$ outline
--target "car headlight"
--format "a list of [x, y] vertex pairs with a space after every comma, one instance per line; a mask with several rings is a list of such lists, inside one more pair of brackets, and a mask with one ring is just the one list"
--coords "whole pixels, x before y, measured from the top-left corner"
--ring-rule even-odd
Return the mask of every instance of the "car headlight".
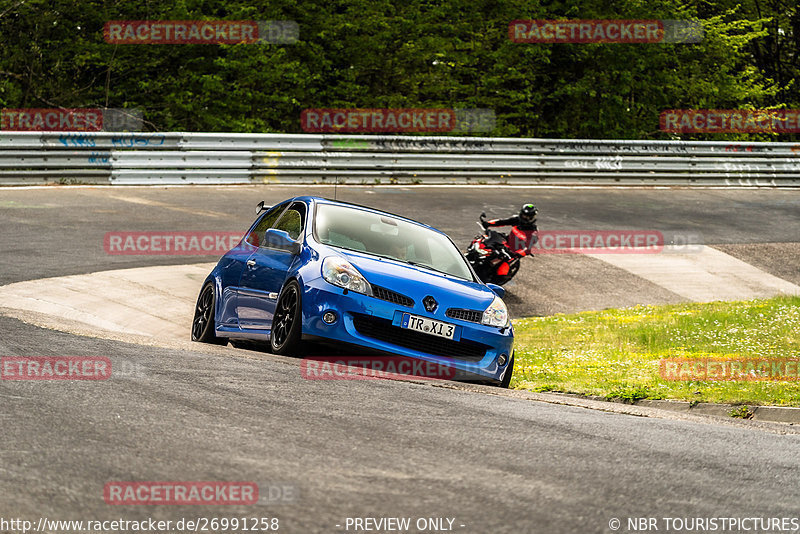
[[498, 327], [506, 327], [509, 323], [509, 315], [505, 304], [501, 298], [497, 296], [495, 297], [490, 305], [484, 312], [482, 318], [481, 324]]
[[322, 268], [322, 276], [327, 282], [345, 289], [372, 296], [372, 292], [370, 284], [366, 280], [351, 263], [339, 257], [328, 257], [323, 261]]

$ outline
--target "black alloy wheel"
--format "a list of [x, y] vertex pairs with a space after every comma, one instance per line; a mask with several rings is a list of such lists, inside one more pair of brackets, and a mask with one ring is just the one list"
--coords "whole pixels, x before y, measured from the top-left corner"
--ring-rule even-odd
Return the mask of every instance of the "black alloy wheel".
[[273, 353], [284, 355], [299, 355], [301, 351], [301, 297], [299, 284], [295, 280], [291, 280], [285, 286], [279, 298], [271, 327], [270, 344]]
[[202, 289], [197, 301], [192, 325], [191, 338], [193, 341], [223, 345], [227, 345], [227, 338], [216, 337], [215, 330], [214, 312], [215, 308], [215, 296], [214, 287], [212, 282], [208, 282]]

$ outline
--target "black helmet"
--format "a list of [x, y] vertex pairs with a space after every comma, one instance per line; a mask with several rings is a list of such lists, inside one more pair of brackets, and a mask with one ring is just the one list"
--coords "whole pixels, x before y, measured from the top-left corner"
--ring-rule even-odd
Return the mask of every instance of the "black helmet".
[[520, 219], [527, 222], [531, 222], [534, 221], [538, 212], [537, 208], [532, 204], [529, 203], [522, 206], [519, 215]]

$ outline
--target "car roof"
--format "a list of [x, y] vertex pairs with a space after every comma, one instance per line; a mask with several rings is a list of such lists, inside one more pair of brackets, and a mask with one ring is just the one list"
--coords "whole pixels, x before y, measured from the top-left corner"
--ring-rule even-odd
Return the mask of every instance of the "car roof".
[[446, 233], [436, 228], [422, 222], [390, 212], [355, 203], [322, 197], [316, 196], [300, 196], [289, 199], [290, 202], [299, 201], [307, 203], [318, 203], [338, 205], [357, 208], [379, 214], [389, 215], [398, 219], [406, 221], [410, 223], [418, 225], [441, 234], [446, 235]]

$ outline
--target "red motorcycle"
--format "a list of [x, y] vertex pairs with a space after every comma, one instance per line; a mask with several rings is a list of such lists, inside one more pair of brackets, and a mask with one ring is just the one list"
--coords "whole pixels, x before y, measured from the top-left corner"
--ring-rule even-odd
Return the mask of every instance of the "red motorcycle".
[[481, 213], [479, 224], [484, 232], [476, 236], [472, 241], [465, 252], [465, 256], [483, 282], [503, 285], [512, 279], [519, 270], [521, 258], [530, 254], [531, 247], [539, 240], [533, 231], [524, 231], [515, 226], [511, 228], [510, 235], [487, 228], [485, 223], [486, 213]]

